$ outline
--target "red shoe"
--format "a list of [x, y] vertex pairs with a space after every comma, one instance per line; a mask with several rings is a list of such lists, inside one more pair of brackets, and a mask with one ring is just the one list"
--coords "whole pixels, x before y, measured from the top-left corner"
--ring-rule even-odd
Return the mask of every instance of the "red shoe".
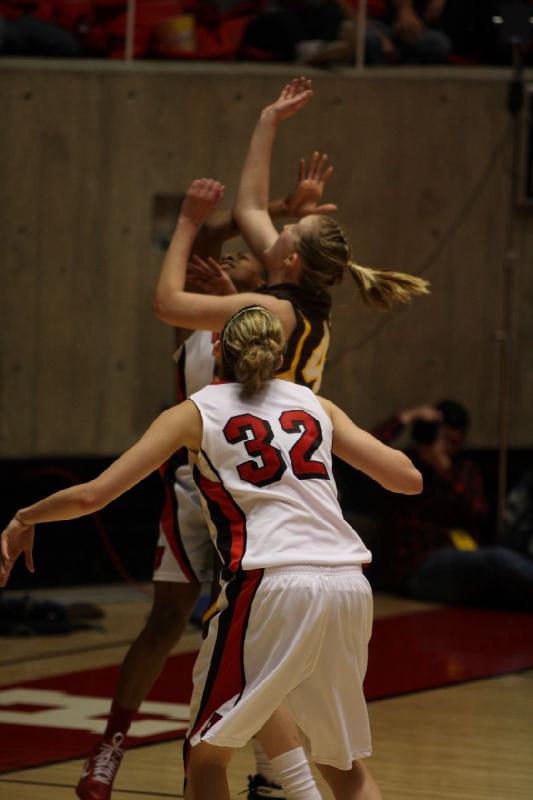
[[113, 782], [118, 771], [124, 752], [122, 746], [124, 739], [124, 734], [117, 732], [109, 739], [101, 739], [86, 762], [79, 782], [76, 788], [76, 793], [80, 800], [110, 800]]

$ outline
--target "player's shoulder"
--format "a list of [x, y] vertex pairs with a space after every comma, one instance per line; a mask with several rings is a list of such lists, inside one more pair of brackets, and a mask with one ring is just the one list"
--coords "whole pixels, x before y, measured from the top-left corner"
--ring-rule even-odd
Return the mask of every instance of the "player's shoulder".
[[286, 396], [309, 407], [322, 411], [330, 418], [329, 408], [333, 405], [328, 401], [321, 402], [323, 399], [316, 395], [309, 387], [279, 378], [272, 383], [279, 385], [280, 389]]

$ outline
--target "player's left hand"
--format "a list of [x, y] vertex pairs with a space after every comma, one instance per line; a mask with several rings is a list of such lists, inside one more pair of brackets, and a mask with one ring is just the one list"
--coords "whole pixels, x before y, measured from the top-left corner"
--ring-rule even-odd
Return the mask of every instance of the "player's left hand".
[[20, 554], [24, 552], [26, 567], [31, 572], [35, 572], [33, 561], [34, 525], [25, 525], [18, 520], [15, 515], [1, 535], [0, 546], [0, 587], [4, 587], [7, 583], [13, 567]]
[[326, 183], [333, 173], [333, 167], [327, 164], [328, 158], [327, 154], [314, 151], [307, 165], [304, 159], [300, 159], [298, 181], [296, 188], [287, 199], [287, 209], [289, 214], [296, 217], [301, 217], [312, 214], [328, 214], [337, 210], [337, 205], [330, 203], [320, 204]]

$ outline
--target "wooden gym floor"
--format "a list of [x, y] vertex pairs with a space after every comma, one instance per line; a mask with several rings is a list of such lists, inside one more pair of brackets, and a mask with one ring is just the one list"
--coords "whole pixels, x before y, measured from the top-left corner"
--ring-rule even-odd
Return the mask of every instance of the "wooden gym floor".
[[[495, 653], [495, 667], [484, 679], [456, 681], [458, 665], [451, 659], [437, 689], [417, 686], [415, 675], [424, 657], [413, 653], [406, 676], [417, 690], [393, 696], [384, 696], [369, 703], [375, 755], [368, 762], [387, 800], [530, 800], [533, 796], [533, 669], [516, 669], [517, 660], [504, 651]], [[76, 632], [66, 637], [0, 638], [0, 731], [4, 753], [16, 742], [18, 762], [26, 766], [0, 773], [0, 800], [65, 800], [73, 797], [84, 758], [50, 759], [48, 764], [28, 767], [39, 762], [37, 750], [45, 740], [59, 738], [61, 731], [32, 725], [31, 716], [35, 711], [30, 701], [16, 705], [2, 698], [2, 687], [52, 684], [62, 686], [62, 676], [66, 676], [65, 692], [72, 691], [72, 675], [107, 674], [106, 668], [119, 665], [149, 608], [149, 596], [123, 586], [38, 592], [36, 596], [53, 598], [61, 602], [89, 601], [98, 604], [107, 613], [101, 630]], [[113, 791], [114, 800], [152, 800], [182, 796], [181, 742], [174, 740], [133, 746], [127, 752]], [[375, 620], [391, 621], [392, 630], [407, 620], [422, 621], [431, 607], [379, 594], [375, 596]], [[246, 776], [254, 770], [250, 747], [236, 753], [229, 774], [231, 796], [237, 800], [246, 785]], [[199, 633], [189, 630], [173, 653], [189, 653], [199, 648]], [[398, 664], [391, 660], [380, 679], [387, 695], [387, 675], [395, 682]], [[530, 615], [515, 615], [518, 627], [531, 623]], [[26, 724], [13, 724], [17, 710], [26, 713]], [[423, 652], [433, 658], [427, 632]], [[465, 642], [465, 653], [476, 651], [476, 646]], [[523, 647], [532, 652], [529, 632]], [[331, 798], [329, 790], [320, 783], [324, 798]], [[66, 735], [75, 739], [76, 729]], [[495, 639], [494, 651], [501, 650]]]

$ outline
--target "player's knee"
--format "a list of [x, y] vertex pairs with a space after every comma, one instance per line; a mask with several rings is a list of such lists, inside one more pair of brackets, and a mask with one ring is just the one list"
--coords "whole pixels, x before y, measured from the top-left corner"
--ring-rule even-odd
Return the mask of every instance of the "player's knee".
[[317, 765], [328, 783], [335, 793], [343, 794], [348, 793], [356, 795], [360, 792], [364, 784], [365, 779], [364, 770], [360, 762], [354, 760], [350, 769], [346, 770], [342, 770], [329, 765], [325, 765], [317, 764]]
[[200, 742], [199, 744], [191, 748], [188, 769], [187, 768], [188, 776], [194, 776], [194, 774], [207, 768], [218, 769], [224, 770], [229, 760], [229, 753], [231, 752], [228, 748], [211, 745], [206, 742]]
[[167, 603], [161, 602], [155, 602], [145, 627], [146, 634], [149, 636], [154, 647], [162, 646], [163, 647], [172, 646], [176, 640], [181, 634], [187, 623], [194, 605], [194, 591], [175, 598]]
[[158, 613], [152, 613], [147, 621], [145, 628], [145, 633], [150, 639], [151, 643], [154, 648], [172, 646], [179, 636], [185, 626], [181, 617]]

